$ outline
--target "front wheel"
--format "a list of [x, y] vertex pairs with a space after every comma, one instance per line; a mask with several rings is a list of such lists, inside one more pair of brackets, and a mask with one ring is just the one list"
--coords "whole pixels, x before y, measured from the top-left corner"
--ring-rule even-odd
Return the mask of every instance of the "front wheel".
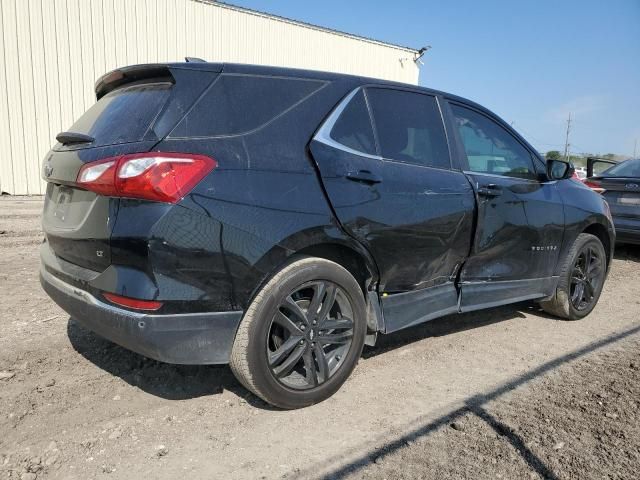
[[299, 408], [319, 402], [334, 394], [346, 380], [356, 365], [361, 354], [366, 333], [366, 308], [362, 291], [356, 280], [346, 269], [335, 263], [321, 258], [303, 257], [291, 262], [273, 276], [254, 298], [239, 327], [232, 350], [230, 364], [235, 375], [244, 386], [270, 404], [287, 409]]
[[591, 312], [597, 303], [605, 281], [607, 260], [605, 250], [600, 240], [594, 235], [582, 233], [577, 238], [569, 252], [563, 265], [555, 295], [549, 300], [540, 302], [541, 307], [547, 312], [557, 316], [571, 320], [575, 320], [583, 318]]

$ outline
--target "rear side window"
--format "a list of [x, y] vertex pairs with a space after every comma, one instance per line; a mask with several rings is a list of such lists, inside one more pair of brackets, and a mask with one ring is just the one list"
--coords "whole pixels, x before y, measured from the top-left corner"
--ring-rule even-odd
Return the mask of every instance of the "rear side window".
[[470, 171], [481, 173], [529, 179], [535, 179], [536, 175], [533, 168], [532, 157], [528, 150], [505, 129], [493, 120], [473, 110], [453, 104], [451, 106], [466, 154]]
[[146, 83], [120, 88], [111, 92], [104, 96], [88, 110], [70, 127], [69, 131], [89, 135], [96, 140], [90, 146], [102, 146], [140, 141], [144, 139], [157, 140], [152, 131], [152, 127], [158, 115], [168, 99], [172, 87], [172, 83]]
[[199, 102], [185, 117], [170, 134], [171, 138], [212, 137], [243, 134], [260, 128], [321, 88], [326, 83], [322, 81], [294, 78], [227, 74], [222, 74]]
[[449, 153], [444, 128], [435, 97], [428, 95], [398, 90], [375, 88], [369, 88], [367, 92], [377, 132], [382, 156], [388, 159], [431, 167], [444, 168], [450, 168]]
[[330, 133], [330, 137], [337, 142], [345, 146], [357, 151], [372, 155], [376, 153], [373, 131], [363, 91], [359, 90], [349, 102], [334, 125]]

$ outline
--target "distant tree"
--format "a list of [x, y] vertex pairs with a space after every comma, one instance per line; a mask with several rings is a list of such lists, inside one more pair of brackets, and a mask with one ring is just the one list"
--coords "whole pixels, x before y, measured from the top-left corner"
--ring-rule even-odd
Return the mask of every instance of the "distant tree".
[[602, 156], [604, 157], [601, 157], [608, 160], [612, 160], [616, 159], [616, 155], [612, 153], [608, 153]]
[[552, 151], [548, 151], [545, 156], [546, 159], [549, 160], [560, 160], [562, 159], [562, 155], [559, 151], [553, 150]]

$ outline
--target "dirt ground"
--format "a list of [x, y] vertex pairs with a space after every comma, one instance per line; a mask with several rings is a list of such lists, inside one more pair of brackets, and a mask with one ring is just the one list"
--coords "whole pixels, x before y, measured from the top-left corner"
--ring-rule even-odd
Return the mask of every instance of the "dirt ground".
[[38, 282], [39, 215], [42, 207], [40, 198], [2, 197], [0, 205], [0, 478], [128, 479], [133, 478], [381, 478], [395, 479], [408, 478], [639, 478], [640, 463], [640, 248], [619, 248], [599, 305], [590, 316], [579, 322], [560, 321], [543, 314], [531, 303], [443, 318], [381, 339], [375, 348], [367, 348], [353, 376], [335, 396], [317, 406], [290, 412], [275, 410], [243, 390], [226, 366], [174, 366], [152, 361], [118, 347], [79, 327], [43, 293]]

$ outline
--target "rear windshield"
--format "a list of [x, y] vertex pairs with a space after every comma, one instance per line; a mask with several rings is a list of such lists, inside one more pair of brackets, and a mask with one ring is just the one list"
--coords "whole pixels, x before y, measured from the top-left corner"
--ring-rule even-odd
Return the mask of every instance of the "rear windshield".
[[617, 165], [613, 166], [606, 170], [599, 175], [606, 176], [629, 177], [640, 177], [640, 159], [636, 159], [634, 160], [625, 161]]
[[103, 97], [86, 112], [68, 130], [72, 132], [86, 134], [96, 139], [90, 146], [102, 146], [134, 142], [140, 141], [144, 139], [153, 140], [157, 139], [153, 133], [152, 128], [157, 116], [168, 99], [172, 83], [146, 83], [121, 88], [113, 91]]

